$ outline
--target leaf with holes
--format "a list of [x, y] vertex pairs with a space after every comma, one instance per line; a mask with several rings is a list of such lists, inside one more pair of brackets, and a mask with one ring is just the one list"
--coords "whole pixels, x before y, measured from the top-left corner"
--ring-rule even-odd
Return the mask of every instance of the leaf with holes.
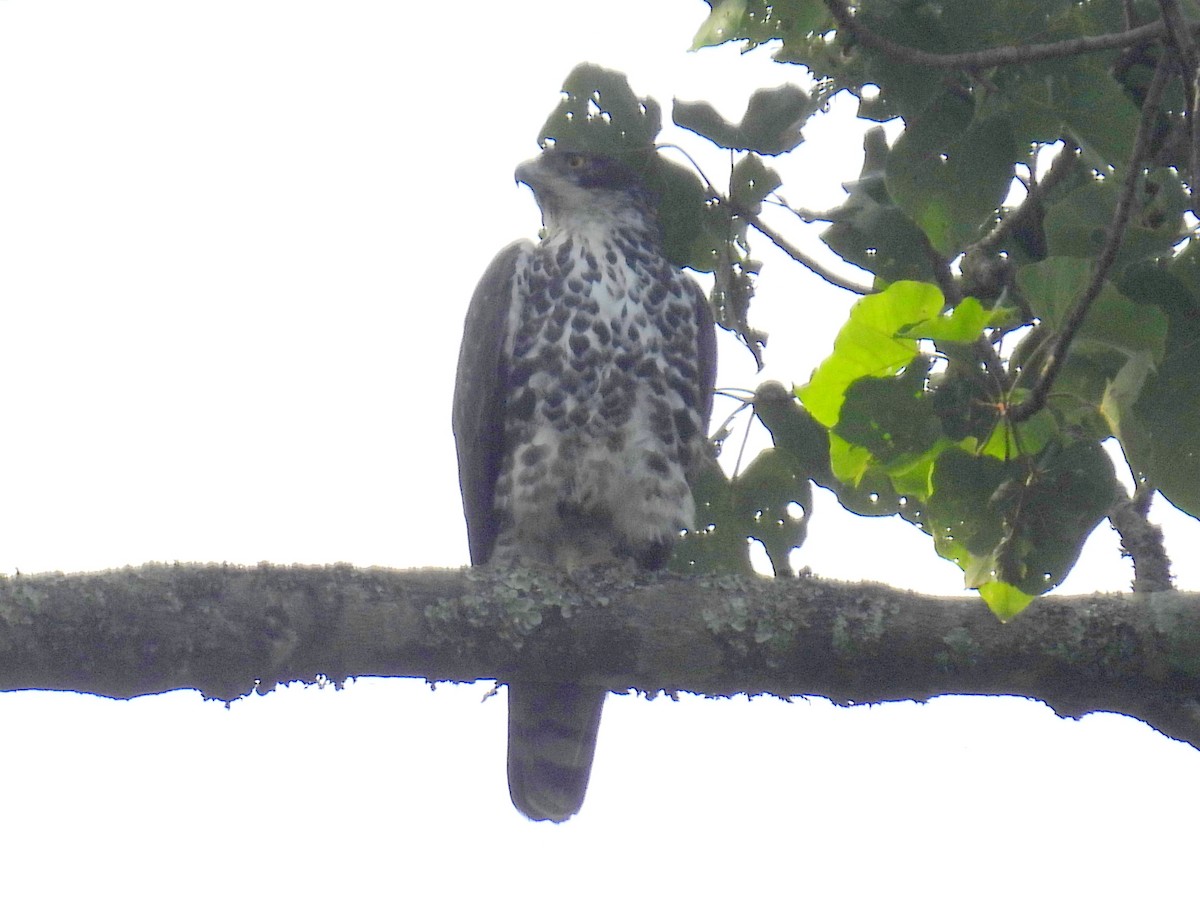
[[1059, 584], [1076, 562], [1086, 539], [1106, 514], [1119, 489], [1109, 457], [1096, 442], [1082, 441], [1049, 445], [1035, 457], [1005, 462], [990, 456], [976, 456], [959, 449], [948, 450], [937, 459], [932, 475], [933, 492], [926, 506], [924, 528], [932, 535], [937, 553], [962, 567], [967, 587], [977, 589], [1000, 582], [1019, 593], [992, 586], [983, 597], [997, 600], [997, 615], [1006, 618], [1020, 611], [1012, 608], [1019, 595], [1039, 596]]
[[925, 232], [934, 248], [952, 256], [974, 237], [1000, 206], [1012, 182], [1017, 154], [1009, 120], [1002, 115], [979, 119], [971, 102], [945, 92], [910, 122], [887, 156], [886, 179], [887, 191], [901, 209]]
[[789, 572], [788, 553], [803, 542], [812, 505], [811, 483], [796, 459], [784, 452], [770, 447], [758, 455], [738, 477], [729, 480], [714, 462], [705, 469], [692, 487], [697, 509], [697, 528], [688, 533], [678, 547], [671, 566], [678, 571], [726, 572], [748, 574], [753, 571], [749, 559], [749, 541], [756, 540], [763, 544], [776, 574]]
[[774, 88], [757, 90], [751, 97], [741, 121], [735, 125], [724, 119], [711, 104], [704, 101], [674, 101], [673, 121], [681, 127], [697, 133], [723, 148], [752, 151], [759, 154], [776, 155], [791, 151], [803, 141], [802, 127], [816, 110], [817, 104], [809, 93], [794, 85], [784, 85]]

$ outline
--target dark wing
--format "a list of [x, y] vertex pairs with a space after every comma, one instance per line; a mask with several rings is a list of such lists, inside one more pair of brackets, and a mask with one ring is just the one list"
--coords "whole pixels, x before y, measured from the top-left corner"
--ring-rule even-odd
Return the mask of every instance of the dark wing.
[[523, 240], [509, 245], [496, 256], [477, 285], [468, 309], [459, 356], [452, 412], [452, 422], [457, 451], [460, 483], [472, 564], [486, 563], [492, 553], [499, 525], [494, 505], [494, 491], [502, 460], [507, 367], [503, 352], [513, 292], [513, 279], [516, 257], [531, 243]]
[[701, 290], [689, 279], [694, 288], [693, 294], [696, 307], [697, 329], [698, 375], [700, 393], [701, 419], [706, 439], [713, 404], [717, 362], [716, 343], [716, 328], [711, 306]]

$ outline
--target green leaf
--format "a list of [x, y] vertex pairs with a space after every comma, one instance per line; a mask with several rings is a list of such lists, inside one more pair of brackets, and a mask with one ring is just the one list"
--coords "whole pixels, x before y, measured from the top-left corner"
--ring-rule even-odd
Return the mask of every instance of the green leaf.
[[1003, 389], [986, 370], [981, 368], [973, 346], [943, 341], [938, 348], [946, 355], [947, 363], [945, 370], [933, 374], [930, 379], [933, 409], [938, 416], [943, 434], [951, 441], [957, 443], [971, 438], [977, 444], [985, 441], [995, 428], [1002, 412], [1000, 405], [1004, 402]]
[[1100, 411], [1115, 437], [1119, 440], [1132, 468], [1145, 474], [1147, 466], [1154, 468], [1154, 451], [1150, 432], [1137, 413], [1135, 407], [1153, 370], [1153, 361], [1148, 353], [1131, 356], [1112, 379], [1107, 383], [1100, 406]]
[[1142, 427], [1140, 444], [1123, 445], [1135, 468], [1146, 476], [1172, 504], [1195, 518], [1200, 518], [1200, 365], [1196, 365], [1200, 357], [1200, 254], [1194, 242], [1171, 264], [1169, 273], [1144, 273], [1140, 281], [1156, 300], [1158, 309], [1166, 313], [1169, 323], [1165, 351], [1161, 362], [1148, 377], [1132, 410]]
[[1014, 117], [1015, 128], [1023, 140], [1051, 142], [1068, 133], [1083, 146], [1097, 167], [1124, 167], [1132, 151], [1134, 136], [1140, 120], [1140, 111], [1110, 74], [1106, 63], [1097, 58], [1085, 56], [1039, 64], [1020, 71], [1011, 81], [1015, 83], [1005, 98], [1005, 107]]
[[[1106, 282], [1094, 302], [1073, 343], [1072, 348], [1100, 347], [1118, 352], [1128, 357], [1147, 352], [1156, 363], [1164, 355], [1167, 330], [1167, 317], [1153, 306], [1128, 300], [1112, 283]], [[1059, 330], [1091, 278], [1093, 264], [1089, 260], [1069, 257], [1052, 257], [1042, 262], [1021, 267], [1017, 274], [1017, 283], [1033, 311], [1053, 328]]]
[[694, 51], [732, 41], [743, 40], [748, 42], [747, 50], [771, 40], [798, 40], [810, 35], [823, 33], [829, 29], [832, 19], [821, 0], [706, 0], [711, 8], [709, 15], [697, 31], [690, 49]]
[[1073, 136], [1085, 150], [1109, 165], [1121, 169], [1125, 167], [1132, 151], [1133, 141], [1140, 118], [1140, 111], [1111, 76], [1092, 60], [1089, 65], [1077, 62], [1060, 78], [1050, 80], [1048, 86], [1065, 130]]
[[975, 236], [981, 225], [997, 211], [1012, 182], [1017, 151], [1007, 116], [978, 119], [971, 101], [945, 92], [909, 123], [889, 153], [886, 169], [887, 190], [896, 203], [925, 233], [940, 252], [951, 255]]
[[845, 485], [858, 487], [876, 461], [868, 448], [853, 443], [834, 432], [829, 432], [829, 441], [831, 465], [833, 476]]
[[996, 416], [995, 425], [987, 439], [979, 449], [980, 454], [987, 455], [1003, 461], [1013, 460], [1019, 457], [1037, 454], [1052, 440], [1062, 432], [1052, 411], [1043, 409], [1025, 422], [1015, 423], [1001, 416]]
[[[1141, 260], [1170, 259], [1183, 232], [1183, 215], [1187, 207], [1186, 194], [1176, 175], [1160, 168], [1139, 185], [1136, 210], [1126, 230], [1112, 270], [1113, 277], [1127, 266]], [[1091, 180], [1050, 205], [1044, 220], [1047, 248], [1050, 255], [1095, 259], [1106, 242], [1106, 230], [1113, 217], [1119, 189], [1117, 178], [1108, 178], [1101, 181]]]
[[752, 575], [754, 571], [749, 559], [749, 550], [745, 533], [737, 527], [732, 494], [729, 480], [714, 459], [707, 463], [693, 481], [692, 488], [696, 506], [696, 528], [690, 530], [678, 544], [672, 557], [670, 568], [678, 572], [701, 572]]
[[663, 238], [663, 248], [668, 258], [677, 265], [707, 272], [713, 270], [720, 250], [729, 240], [728, 220], [721, 217], [710, 205], [708, 191], [692, 170], [659, 156], [655, 165], [643, 176], [647, 186], [658, 201], [658, 215]]
[[[798, 470], [793, 459], [776, 448], [768, 448], [761, 452], [742, 473], [732, 480], [731, 485], [735, 515], [740, 515], [747, 538], [760, 541], [765, 547], [775, 575], [790, 573], [789, 553], [803, 543], [812, 506], [812, 483]], [[793, 505], [801, 509], [800, 515], [793, 515]]]
[[792, 150], [802, 142], [802, 127], [817, 108], [817, 103], [809, 93], [794, 85], [786, 84], [775, 88], [759, 89], [751, 96], [741, 122], [737, 124], [726, 122], [709, 102], [675, 100], [673, 110], [673, 121], [679, 126], [699, 134], [721, 147], [738, 150], [746, 150], [767, 155], [778, 155]]
[[918, 355], [897, 376], [890, 378], [860, 378], [848, 386], [834, 432], [852, 444], [869, 450], [873, 458], [885, 467], [895, 464], [908, 464], [934, 447], [942, 438], [940, 423], [924, 385], [932, 362], [930, 358]]
[[832, 470], [836, 481], [821, 485], [836, 493], [839, 501], [847, 510], [863, 516], [882, 516], [915, 512], [920, 508], [894, 489], [890, 476], [873, 466], [875, 462], [868, 449], [852, 445], [834, 433], [829, 433], [829, 447]]
[[993, 581], [985, 583], [979, 586], [978, 590], [981, 596], [996, 617], [1002, 622], [1006, 622], [1013, 618], [1025, 609], [1035, 597], [1026, 593], [1006, 583]]
[[710, 2], [710, 13], [695, 34], [690, 50], [694, 51], [707, 47], [717, 46], [729, 41], [745, 38], [745, 22], [748, 0], [719, 0], [719, 2]]
[[778, 155], [795, 149], [803, 140], [802, 127], [817, 110], [818, 105], [811, 93], [791, 84], [785, 84], [774, 88], [759, 89], [751, 95], [738, 131], [746, 146], [742, 148], [767, 155]]
[[818, 368], [810, 381], [796, 393], [816, 420], [831, 428], [837, 424], [848, 387], [859, 378], [868, 377], [880, 378], [894, 375], [911, 362], [917, 354], [918, 345], [915, 339], [896, 337], [901, 330], [914, 323], [930, 319], [939, 312], [944, 304], [943, 296], [936, 286], [915, 282], [897, 282], [882, 292], [861, 298], [851, 309], [849, 319], [835, 339], [833, 352]]
[[652, 156], [654, 140], [661, 128], [661, 114], [657, 103], [648, 98], [638, 98], [632, 91], [624, 74], [589, 63], [583, 63], [574, 68], [563, 83], [563, 95], [557, 107], [543, 125], [539, 143], [600, 153], [619, 158], [636, 167], [644, 167]]
[[[697, 506], [697, 529], [690, 531], [678, 547], [671, 566], [678, 571], [750, 573], [749, 541], [758, 540], [764, 545], [776, 575], [789, 572], [788, 554], [803, 542], [812, 505], [812, 487], [807, 477], [791, 454], [770, 447], [759, 454], [739, 477], [729, 480], [715, 463], [707, 467], [692, 487]], [[799, 516], [792, 512], [799, 507]]]
[[771, 435], [773, 445], [778, 449], [791, 455], [795, 462], [796, 469], [819, 484], [826, 485], [831, 481], [828, 433], [799, 402], [794, 393], [777, 382], [767, 382], [757, 387], [753, 401], [754, 411]]
[[730, 180], [730, 200], [737, 209], [755, 215], [760, 211], [762, 201], [782, 184], [782, 180], [776, 172], [765, 165], [759, 156], [752, 154], [746, 154], [733, 167]]
[[[1003, 523], [988, 508], [992, 497], [1002, 483], [1019, 475], [1020, 471], [1014, 463], [1005, 462], [989, 456], [975, 456], [954, 448], [942, 454], [933, 469], [933, 490], [927, 510], [926, 525], [932, 535], [937, 554], [958, 564], [965, 572], [972, 568], [978, 569], [977, 560], [988, 560], [1004, 535]], [[975, 587], [991, 579], [990, 567], [981, 579], [968, 581], [968, 587]]]
[[[1005, 462], [990, 456], [975, 456], [958, 449], [949, 449], [936, 460], [931, 480], [934, 490], [925, 508], [924, 527], [933, 537], [938, 554], [957, 563], [964, 571], [967, 587], [979, 588], [990, 583], [1003, 583], [1029, 596], [1041, 595], [1059, 584], [1076, 562], [1084, 542], [1105, 515], [1119, 490], [1109, 457], [1096, 441], [1075, 441], [1068, 444], [1051, 443], [1035, 456]], [[988, 589], [998, 597], [1015, 598], [1000, 588]]]
[[934, 281], [934, 272], [928, 258], [929, 244], [924, 232], [893, 202], [887, 191], [884, 170], [889, 151], [882, 127], [869, 130], [864, 139], [865, 159], [859, 179], [844, 185], [849, 195], [843, 205], [831, 212], [832, 225], [821, 234], [822, 240], [844, 259], [890, 282], [905, 280]]
[[993, 312], [984, 309], [981, 303], [975, 298], [967, 297], [956, 307], [930, 319], [910, 325], [899, 333], [903, 336], [912, 338], [964, 343], [972, 343], [980, 337], [993, 318]]
[[[1068, 0], [1040, 0], [1036, 4], [970, 0], [941, 0], [937, 2], [888, 1], [855, 4], [857, 19], [864, 28], [903, 45], [941, 54], [1044, 42], [1052, 32], [1056, 38], [1079, 37], [1081, 32], [1078, 25], [1069, 21], [1075, 6]], [[863, 57], [854, 71], [864, 70], [861, 83], [878, 85], [880, 90], [859, 115], [879, 122], [899, 116], [908, 120], [918, 113], [933, 96], [950, 86], [951, 90], [980, 97], [982, 102], [998, 105], [992, 81], [1003, 84], [1010, 67], [989, 71], [982, 77], [989, 87], [982, 88], [981, 79], [942, 70], [933, 75], [930, 70], [883, 53], [863, 51], [854, 37], [840, 32], [838, 44]], [[819, 57], [819, 45], [813, 54]], [[808, 62], [802, 57], [793, 61]]]

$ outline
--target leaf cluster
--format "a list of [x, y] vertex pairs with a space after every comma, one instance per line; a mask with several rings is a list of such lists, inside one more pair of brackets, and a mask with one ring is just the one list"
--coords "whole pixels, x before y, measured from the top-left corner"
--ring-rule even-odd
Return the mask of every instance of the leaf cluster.
[[805, 266], [810, 262], [760, 217], [765, 203], [779, 203], [783, 182], [769, 160], [799, 146], [805, 125], [840, 91], [856, 96], [863, 120], [903, 122], [891, 144], [879, 127], [866, 132], [863, 167], [841, 206], [825, 213], [824, 244], [871, 277], [827, 358], [795, 393], [767, 384], [750, 401], [775, 443], [731, 480], [715, 471], [697, 491], [705, 522], [681, 554], [683, 566], [745, 567], [746, 538], [763, 541], [778, 573], [806, 532], [813, 483], [832, 489], [845, 507], [863, 515], [900, 515], [930, 536], [935, 552], [957, 563], [999, 617], [1008, 618], [1066, 577], [1092, 529], [1125, 497], [1104, 442], [1119, 448], [1135, 480], [1193, 516], [1200, 516], [1200, 256], [1193, 231], [1200, 130], [1193, 121], [1200, 7], [1192, 0], [938, 0], [784, 0], [708, 0], [711, 12], [696, 34], [694, 48], [739, 41], [747, 48], [770, 43], [779, 62], [804, 66], [813, 80], [811, 91], [789, 86], [755, 92], [740, 122], [727, 122], [704, 102], [675, 102], [674, 122], [735, 155], [725, 190], [654, 153], [659, 108], [629, 96], [600, 110], [598, 99], [614, 99], [614, 84], [584, 96], [580, 82], [566, 91], [570, 127], [546, 125], [547, 140], [582, 139], [582, 127], [619, 133], [670, 176], [650, 175], [662, 189], [661, 217], [675, 261], [717, 275], [713, 301], [720, 320], [761, 352], [762, 340], [747, 324], [757, 266], [750, 239], [765, 236]]

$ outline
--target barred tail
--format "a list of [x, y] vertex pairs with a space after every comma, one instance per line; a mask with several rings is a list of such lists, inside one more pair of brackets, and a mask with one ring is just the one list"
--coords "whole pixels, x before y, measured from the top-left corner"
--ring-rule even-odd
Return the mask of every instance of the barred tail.
[[579, 810], [583, 802], [590, 774], [605, 693], [603, 689], [572, 684], [519, 682], [508, 686], [509, 717], [508, 774], [511, 799], [518, 810], [533, 820], [565, 821]]

